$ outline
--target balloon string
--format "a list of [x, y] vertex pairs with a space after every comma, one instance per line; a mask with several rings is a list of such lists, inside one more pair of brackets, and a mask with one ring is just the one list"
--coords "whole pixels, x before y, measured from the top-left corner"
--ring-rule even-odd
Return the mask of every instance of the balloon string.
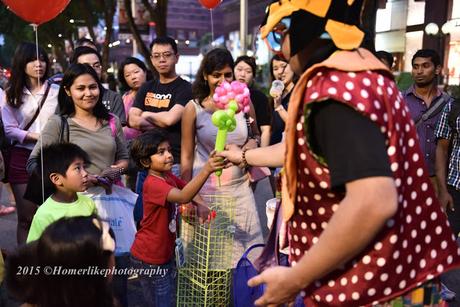
[[[40, 155], [41, 169], [40, 168], [41, 174], [41, 182], [42, 202], [44, 202], [45, 201], [44, 196], [45, 198], [44, 192], [43, 161], [43, 146], [42, 139], [40, 136], [38, 141], [40, 144], [40, 151], [42, 154]], [[40, 61], [39, 53], [38, 36], [38, 25], [36, 24], [32, 24], [33, 29], [35, 33], [36, 56], [36, 61]], [[37, 70], [37, 80], [39, 91], [41, 90], [40, 70], [41, 69]], [[39, 119], [38, 120], [38, 128], [40, 132], [41, 130], [41, 123]], [[39, 115], [41, 111], [41, 105], [39, 102], [38, 106], [39, 110]]]
[[214, 41], [214, 28], [213, 15], [213, 11], [214, 10], [210, 9], [211, 25], [212, 40], [211, 45], [213, 45]]

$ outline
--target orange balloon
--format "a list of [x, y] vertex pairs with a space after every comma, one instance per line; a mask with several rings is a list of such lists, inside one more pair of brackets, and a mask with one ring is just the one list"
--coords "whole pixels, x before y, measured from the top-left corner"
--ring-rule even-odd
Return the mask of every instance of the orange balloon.
[[199, 0], [200, 4], [204, 7], [208, 9], [213, 9], [217, 7], [222, 1], [223, 0]]
[[63, 11], [70, 2], [70, 0], [6, 0], [2, 0], [9, 10], [13, 12], [24, 20], [38, 25], [42, 24], [54, 18]]

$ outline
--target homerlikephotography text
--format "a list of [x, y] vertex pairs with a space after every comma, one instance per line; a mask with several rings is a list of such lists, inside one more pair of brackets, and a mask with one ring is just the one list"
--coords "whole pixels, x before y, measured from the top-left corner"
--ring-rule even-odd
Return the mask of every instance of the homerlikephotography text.
[[106, 277], [112, 275], [132, 275], [136, 274], [142, 276], [159, 276], [164, 277], [167, 273], [168, 269], [156, 267], [154, 268], [140, 268], [142, 269], [128, 268], [118, 269], [114, 267], [110, 268], [100, 268], [96, 266], [90, 266], [86, 268], [68, 268], [61, 266], [18, 266], [18, 269], [16, 275], [23, 275], [36, 276], [42, 274], [50, 276], [56, 275], [69, 276], [95, 276], [97, 275]]

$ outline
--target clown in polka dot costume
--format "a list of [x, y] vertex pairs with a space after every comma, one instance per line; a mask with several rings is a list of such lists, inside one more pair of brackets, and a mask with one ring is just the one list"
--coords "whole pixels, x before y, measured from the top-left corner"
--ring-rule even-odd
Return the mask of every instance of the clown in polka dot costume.
[[434, 278], [447, 269], [459, 265], [459, 252], [445, 216], [436, 198], [421, 156], [414, 126], [411, 121], [409, 112], [390, 75], [377, 71], [366, 70], [353, 72], [342, 71], [318, 66], [310, 72], [300, 106], [292, 124], [292, 142], [287, 141], [292, 150], [288, 151], [300, 158], [290, 157], [296, 163], [285, 171], [295, 174], [294, 179], [295, 185], [294, 210], [289, 222], [289, 242], [291, 262], [294, 267], [302, 258], [318, 241], [333, 215], [339, 209], [345, 195], [331, 190], [329, 169], [313, 151], [309, 146], [307, 130], [311, 105], [329, 99], [346, 104], [378, 125], [385, 137], [388, 157], [398, 197], [397, 211], [383, 226], [371, 242], [359, 254], [343, 265], [308, 286], [303, 292], [306, 305], [331, 306], [356, 306], [388, 301]]
[[[285, 177], [282, 194], [282, 213], [287, 225], [291, 268], [269, 268], [250, 281], [249, 285], [266, 284], [266, 292], [255, 304], [268, 305], [292, 301], [297, 293], [301, 293], [307, 306], [358, 306], [385, 303], [431, 281], [444, 272], [460, 265], [460, 252], [446, 218], [434, 193], [418, 142], [414, 123], [388, 69], [366, 49], [361, 48], [365, 34], [359, 27], [364, 0], [279, 0], [269, 5], [266, 19], [261, 28], [261, 35], [275, 52], [282, 52], [295, 72], [301, 75], [292, 94], [288, 110], [285, 151], [273, 147], [273, 151], [284, 156]], [[358, 131], [336, 124], [341, 118], [331, 116], [331, 109], [354, 119], [347, 122], [368, 129]], [[252, 165], [261, 164], [249, 150], [244, 161]], [[337, 174], [343, 165], [349, 165], [342, 182], [338, 180]], [[339, 151], [345, 159], [335, 154], [334, 150]], [[353, 156], [346, 156], [347, 151], [353, 152]], [[369, 156], [371, 163], [363, 162]], [[305, 34], [305, 28], [312, 30]]]

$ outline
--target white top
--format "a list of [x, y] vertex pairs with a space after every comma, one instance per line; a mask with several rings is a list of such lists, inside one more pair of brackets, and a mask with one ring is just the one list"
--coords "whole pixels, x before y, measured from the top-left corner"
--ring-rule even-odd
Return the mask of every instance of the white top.
[[6, 136], [12, 141], [17, 141], [20, 143], [15, 146], [26, 148], [32, 150], [34, 146], [34, 143], [27, 143], [23, 144], [25, 138], [28, 132], [40, 133], [51, 115], [55, 113], [58, 103], [58, 98], [59, 86], [55, 84], [52, 84], [45, 102], [42, 107], [38, 116], [34, 122], [28, 130], [23, 130], [33, 117], [45, 92], [48, 83], [46, 80], [39, 92], [34, 95], [25, 86], [23, 93], [23, 104], [18, 108], [13, 108], [6, 104], [6, 98], [4, 93], [2, 93], [2, 98], [0, 98], [2, 104], [2, 119]]

